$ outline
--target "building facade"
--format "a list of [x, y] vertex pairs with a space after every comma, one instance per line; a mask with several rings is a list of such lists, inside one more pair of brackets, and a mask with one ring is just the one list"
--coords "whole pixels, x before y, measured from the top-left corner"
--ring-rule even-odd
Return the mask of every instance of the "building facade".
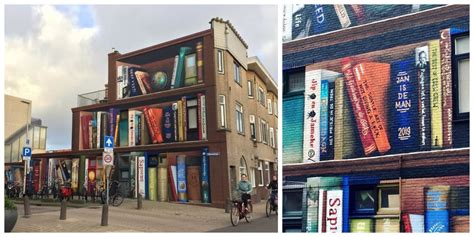
[[283, 231], [312, 232], [469, 232], [469, 63], [469, 5], [298, 5], [285, 7], [284, 19], [290, 32], [283, 46], [283, 193]]
[[[255, 202], [268, 197], [264, 187], [277, 171], [276, 159], [277, 155], [277, 86], [258, 58], [246, 56], [248, 46], [230, 22], [215, 18], [210, 21], [210, 29], [128, 53], [122, 54], [117, 51], [109, 54], [109, 75], [105, 93], [93, 92], [104, 97], [90, 100], [98, 103], [72, 108], [73, 117], [72, 146], [70, 151], [61, 151], [34, 155], [33, 159], [44, 159], [49, 161], [50, 179], [70, 180], [76, 192], [90, 192], [102, 184], [105, 178], [102, 155], [106, 145], [105, 136], [113, 136], [114, 169], [111, 178], [119, 181], [122, 193], [132, 198], [140, 194], [151, 200], [202, 203], [217, 207], [224, 207], [229, 201], [242, 173], [248, 174], [255, 188], [251, 196]], [[55, 167], [64, 167], [60, 173], [54, 171]]]

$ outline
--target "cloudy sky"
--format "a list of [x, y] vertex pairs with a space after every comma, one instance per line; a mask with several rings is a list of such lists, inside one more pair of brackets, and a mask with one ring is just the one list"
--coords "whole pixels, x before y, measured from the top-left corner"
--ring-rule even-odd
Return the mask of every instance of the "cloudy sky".
[[277, 6], [145, 6], [113, 6], [109, 5], [97, 6], [84, 5], [76, 6], [30, 6], [24, 5], [18, 6], [6, 5], [5, 13], [5, 93], [11, 95], [33, 100], [33, 117], [41, 118], [44, 125], [48, 126], [48, 134], [47, 149], [70, 148], [72, 115], [71, 108], [77, 106], [77, 95], [102, 89], [107, 79], [107, 54], [114, 48], [124, 53], [207, 29], [211, 18], [218, 17], [230, 20], [249, 46], [249, 56], [258, 56], [273, 77], [277, 79], [277, 53], [278, 49], [277, 38]]

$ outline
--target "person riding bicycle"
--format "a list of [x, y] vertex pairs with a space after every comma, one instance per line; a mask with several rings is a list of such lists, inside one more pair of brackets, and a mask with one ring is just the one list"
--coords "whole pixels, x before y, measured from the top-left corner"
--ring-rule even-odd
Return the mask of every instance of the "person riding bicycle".
[[240, 193], [242, 201], [243, 201], [245, 209], [248, 210], [247, 205], [248, 207], [248, 200], [251, 199], [251, 195], [250, 194], [252, 191], [252, 186], [248, 180], [246, 173], [241, 175], [241, 180], [240, 180], [238, 185], [237, 186], [237, 191]]
[[277, 176], [275, 175], [272, 177], [272, 181], [268, 184], [266, 188], [270, 190], [271, 190], [271, 203], [274, 204], [276, 196], [277, 196], [278, 190], [278, 185]]

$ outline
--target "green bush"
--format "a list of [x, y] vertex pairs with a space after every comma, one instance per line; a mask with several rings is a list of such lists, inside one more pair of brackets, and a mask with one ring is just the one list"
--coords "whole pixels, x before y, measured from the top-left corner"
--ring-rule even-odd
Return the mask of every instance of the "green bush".
[[10, 200], [7, 196], [3, 197], [5, 198], [5, 210], [15, 210], [16, 208], [16, 206], [12, 200]]

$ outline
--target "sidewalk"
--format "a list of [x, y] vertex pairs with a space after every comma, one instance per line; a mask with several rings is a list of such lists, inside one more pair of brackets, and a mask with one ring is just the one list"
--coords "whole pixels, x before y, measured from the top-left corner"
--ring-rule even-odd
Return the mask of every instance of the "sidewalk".
[[[105, 227], [100, 226], [102, 209], [101, 206], [90, 206], [82, 208], [68, 208], [67, 215], [67, 220], [59, 221], [59, 207], [51, 206], [36, 206], [32, 205], [32, 216], [29, 218], [23, 218], [23, 205], [17, 205], [19, 216], [18, 220], [13, 232], [202, 232], [225, 228], [231, 225], [230, 220], [229, 213], [225, 213], [223, 209], [182, 204], [157, 202], [153, 201], [143, 201], [143, 209], [136, 210], [136, 199], [126, 199], [120, 207], [109, 207], [109, 225]], [[265, 216], [265, 201], [254, 205], [254, 213], [253, 218], [257, 219]], [[277, 232], [277, 228], [271, 231]]]

